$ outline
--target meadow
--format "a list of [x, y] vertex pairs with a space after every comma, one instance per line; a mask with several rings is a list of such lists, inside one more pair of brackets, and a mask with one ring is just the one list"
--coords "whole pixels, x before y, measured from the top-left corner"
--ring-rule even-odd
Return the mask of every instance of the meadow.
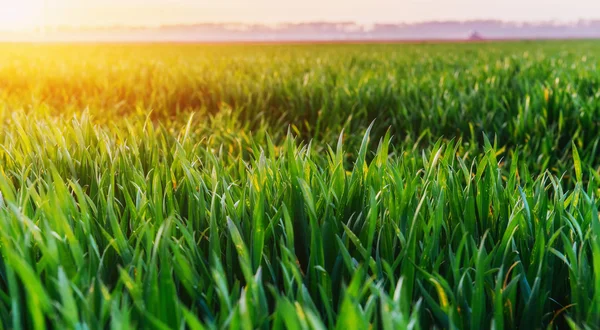
[[0, 329], [329, 329], [536, 329], [549, 328], [596, 329], [600, 324], [600, 159], [597, 151], [600, 138], [600, 43], [595, 41], [448, 44], [228, 45], [0, 44]]

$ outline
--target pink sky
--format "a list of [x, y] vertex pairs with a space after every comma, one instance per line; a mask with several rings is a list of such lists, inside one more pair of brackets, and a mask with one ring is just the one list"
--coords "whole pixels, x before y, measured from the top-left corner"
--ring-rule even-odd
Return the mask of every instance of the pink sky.
[[0, 0], [0, 29], [11, 29], [16, 30], [48, 25], [97, 26], [120, 25], [142, 25], [187, 24], [201, 22], [215, 22], [224, 21], [269, 23], [325, 20], [330, 21], [353, 21], [367, 24], [377, 22], [412, 22], [437, 20], [497, 19], [511, 21], [544, 21], [549, 20], [570, 21], [600, 18], [600, 0], [398, 0], [304, 0], [300, 1], [286, 0]]

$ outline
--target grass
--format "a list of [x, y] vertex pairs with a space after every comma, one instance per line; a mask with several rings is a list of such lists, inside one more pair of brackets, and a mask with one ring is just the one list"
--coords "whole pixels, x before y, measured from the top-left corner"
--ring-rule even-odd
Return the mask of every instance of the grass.
[[0, 327], [10, 329], [46, 328], [115, 329], [287, 328], [291, 329], [404, 328], [514, 329], [551, 328], [595, 329], [600, 322], [600, 252], [598, 130], [598, 44], [592, 41], [570, 42], [421, 45], [234, 46], [147, 45], [1, 45], [0, 60]]

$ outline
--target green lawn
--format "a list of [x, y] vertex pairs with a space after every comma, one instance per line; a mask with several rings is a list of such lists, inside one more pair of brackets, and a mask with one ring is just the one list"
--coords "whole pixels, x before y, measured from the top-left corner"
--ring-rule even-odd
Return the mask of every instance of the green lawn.
[[327, 329], [426, 329], [430, 328], [487, 329], [597, 328], [600, 323], [600, 149], [600, 42], [592, 41], [455, 44], [341, 45], [64, 45], [0, 44], [0, 329], [223, 329]]

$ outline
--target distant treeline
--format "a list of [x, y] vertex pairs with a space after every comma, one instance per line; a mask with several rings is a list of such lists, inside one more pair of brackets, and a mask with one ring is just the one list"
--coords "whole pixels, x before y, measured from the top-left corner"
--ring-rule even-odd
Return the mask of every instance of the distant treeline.
[[474, 34], [484, 39], [549, 39], [600, 38], [600, 20], [590, 20], [568, 23], [548, 22], [526, 23], [506, 22], [494, 20], [477, 20], [473, 21], [435, 21], [419, 23], [381, 24], [363, 25], [352, 22], [316, 22], [273, 24], [217, 23], [205, 23], [190, 25], [171, 25], [155, 27], [112, 26], [108, 27], [87, 27], [57, 26], [26, 34], [0, 33], [0, 39], [36, 38], [50, 40], [68, 40], [91, 39], [95, 40], [202, 41], [300, 41], [313, 40], [317, 41], [336, 40], [408, 40], [456, 40], [467, 39]]

